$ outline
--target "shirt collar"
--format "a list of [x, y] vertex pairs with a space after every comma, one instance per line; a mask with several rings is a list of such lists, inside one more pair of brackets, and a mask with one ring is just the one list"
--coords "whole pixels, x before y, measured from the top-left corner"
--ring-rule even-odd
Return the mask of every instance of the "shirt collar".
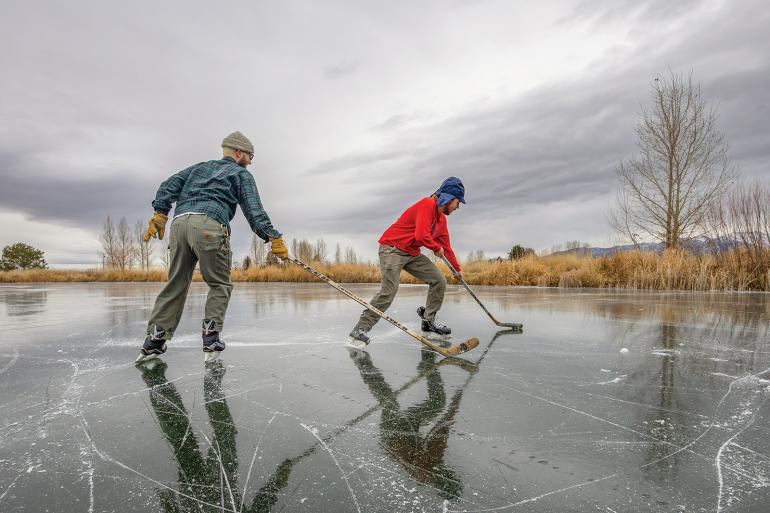
[[230, 156], [224, 156], [222, 160], [227, 160], [233, 162], [235, 162], [235, 159]]

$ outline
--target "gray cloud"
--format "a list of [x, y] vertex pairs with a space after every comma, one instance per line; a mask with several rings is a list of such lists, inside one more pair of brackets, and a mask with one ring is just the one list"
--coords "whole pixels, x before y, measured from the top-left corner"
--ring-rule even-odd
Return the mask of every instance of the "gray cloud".
[[[609, 23], [625, 22], [629, 20], [640, 21], [644, 24], [674, 19], [692, 12], [703, 4], [703, 0], [684, 0], [672, 3], [665, 0], [647, 0], [643, 2], [632, 0], [591, 0], [581, 2], [572, 9], [568, 15], [558, 20], [559, 23], [568, 25], [577, 22], [589, 22], [596, 30]], [[638, 22], [634, 26], [639, 27]]]
[[[459, 175], [467, 184], [469, 204], [451, 222], [461, 224], [461, 232], [471, 232], [490, 223], [498, 223], [501, 232], [510, 225], [530, 228], [522, 231], [535, 236], [537, 222], [526, 215], [528, 209], [536, 205], [558, 204], [555, 209], [564, 209], [564, 223], [575, 227], [575, 233], [584, 232], [574, 223], [587, 221], [579, 206], [592, 198], [611, 198], [616, 188], [614, 171], [618, 163], [636, 151], [635, 129], [641, 107], [649, 98], [651, 80], [656, 74], [693, 72], [695, 81], [701, 80], [704, 97], [718, 105], [721, 129], [731, 144], [731, 155], [748, 176], [768, 176], [767, 163], [770, 151], [770, 128], [767, 124], [770, 89], [769, 45], [763, 37], [763, 20], [752, 18], [753, 7], [745, 2], [738, 6], [729, 3], [722, 8], [742, 14], [737, 19], [722, 12], [711, 13], [708, 25], [682, 29], [689, 36], [659, 52], [656, 41], [646, 41], [626, 60], [595, 65], [594, 72], [575, 80], [539, 88], [512, 101], [503, 101], [416, 129], [403, 122], [414, 117], [408, 113], [393, 115], [376, 128], [395, 126], [401, 130], [389, 145], [374, 152], [340, 156], [313, 169], [336, 179], [354, 172], [377, 193], [366, 206], [337, 212], [350, 225], [364, 231], [372, 228], [371, 212], [382, 212], [381, 229], [404, 207], [429, 192], [446, 176]], [[744, 62], [734, 62], [729, 68], [710, 67], [710, 56], [741, 53], [751, 49]], [[593, 5], [584, 17], [603, 19], [603, 23], [620, 18], [614, 2], [604, 13]], [[650, 5], [633, 11], [638, 25], [654, 24], [658, 19], [646, 17], [655, 10]], [[513, 240], [502, 232], [486, 246], [502, 252]], [[681, 21], [691, 15], [693, 4], [665, 12], [669, 21], [679, 15]], [[337, 221], [329, 217], [315, 220], [321, 229], [330, 229]], [[592, 210], [595, 233], [601, 233], [604, 219], [596, 219]], [[394, 180], [395, 169], [399, 169], [409, 180]], [[636, 26], [635, 33], [644, 33], [643, 26]], [[648, 57], [657, 53], [653, 63]]]
[[[0, 83], [0, 130], [0, 208], [49, 222], [98, 229], [107, 214], [145, 219], [159, 182], [193, 162], [217, 157], [219, 138], [237, 127], [250, 135], [260, 149], [253, 170], [273, 222], [290, 237], [336, 237], [374, 241], [406, 206], [432, 192], [447, 175], [461, 176], [467, 185], [469, 202], [449, 221], [460, 253], [476, 249], [499, 253], [515, 242], [541, 247], [578, 238], [604, 243], [608, 235], [602, 216], [615, 191], [615, 165], [636, 150], [634, 130], [641, 105], [649, 101], [650, 81], [657, 73], [692, 71], [707, 98], [719, 104], [720, 126], [731, 146], [731, 155], [748, 176], [767, 177], [770, 146], [770, 40], [764, 35], [769, 20], [762, 2], [745, 0], [724, 3], [604, 1], [579, 3], [568, 9], [547, 2], [518, 11], [507, 2], [457, 2], [449, 12], [441, 2], [388, 7], [331, 2], [320, 8], [288, 3], [270, 6], [240, 5], [243, 15], [226, 24], [212, 24], [212, 9], [202, 3], [165, 4], [150, 16], [137, 6], [53, 5], [45, 17], [20, 2], [12, 3], [0, 23], [0, 43], [10, 50], [0, 55], [0, 66], [14, 78]], [[505, 88], [518, 80], [528, 83], [529, 66], [511, 57], [517, 46], [534, 39], [547, 55], [546, 23], [553, 19], [551, 37], [570, 31], [607, 34], [589, 66], [510, 92]], [[502, 83], [479, 87], [477, 95], [453, 99], [453, 90], [486, 80], [487, 66]], [[249, 236], [244, 221], [234, 222], [236, 250], [245, 250]], [[581, 49], [557, 48], [559, 54], [571, 55]]]
[[4, 162], [3, 167], [4, 172], [3, 185], [0, 189], [0, 203], [4, 208], [25, 213], [31, 219], [41, 221], [53, 221], [80, 227], [93, 228], [100, 225], [108, 213], [118, 217], [139, 212], [146, 213], [151, 210], [150, 204], [154, 197], [154, 191], [158, 184], [132, 180], [130, 172], [86, 179], [72, 179], [65, 168], [59, 169], [60, 174], [48, 176], [42, 179], [35, 172], [35, 167], [18, 155], [0, 154], [0, 162]]
[[323, 72], [325, 77], [331, 79], [339, 79], [354, 73], [359, 69], [361, 63], [350, 60], [342, 60], [335, 64], [326, 67]]

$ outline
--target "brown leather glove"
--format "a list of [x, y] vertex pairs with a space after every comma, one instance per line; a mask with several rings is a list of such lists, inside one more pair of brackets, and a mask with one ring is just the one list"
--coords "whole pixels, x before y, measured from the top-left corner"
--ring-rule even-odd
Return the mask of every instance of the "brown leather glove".
[[168, 217], [166, 215], [156, 211], [153, 215], [148, 224], [148, 227], [144, 235], [143, 240], [147, 243], [151, 237], [156, 237], [160, 240], [164, 239], [165, 227]]
[[288, 250], [284, 243], [281, 236], [276, 238], [270, 238], [271, 244], [271, 252], [276, 256], [282, 259], [286, 259], [289, 255]]

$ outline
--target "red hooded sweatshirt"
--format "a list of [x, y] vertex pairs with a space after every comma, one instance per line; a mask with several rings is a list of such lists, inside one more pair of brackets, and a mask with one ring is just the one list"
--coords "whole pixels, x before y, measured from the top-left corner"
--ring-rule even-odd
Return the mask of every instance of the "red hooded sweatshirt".
[[444, 214], [439, 211], [434, 199], [426, 197], [411, 206], [400, 216], [398, 220], [385, 231], [379, 240], [380, 244], [394, 247], [413, 256], [417, 256], [420, 252], [420, 247], [424, 246], [433, 251], [443, 248], [447, 258], [454, 268], [459, 272], [461, 268], [451, 247], [446, 218]]

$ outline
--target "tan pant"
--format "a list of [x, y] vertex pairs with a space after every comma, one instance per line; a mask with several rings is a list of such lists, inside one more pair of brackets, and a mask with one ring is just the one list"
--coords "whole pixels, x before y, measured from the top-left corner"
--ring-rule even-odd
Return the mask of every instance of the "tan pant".
[[152, 333], [154, 327], [165, 332], [165, 338], [170, 340], [179, 323], [195, 267], [198, 262], [203, 279], [210, 287], [205, 306], [205, 319], [214, 320], [214, 331], [222, 331], [224, 319], [233, 286], [230, 277], [232, 258], [228, 228], [203, 214], [183, 215], [173, 220], [169, 235], [170, 262], [168, 282], [156, 299], [147, 330], [148, 334]]
[[[381, 289], [370, 301], [371, 305], [384, 312], [392, 303], [398, 289], [401, 269], [406, 271], [413, 276], [427, 283], [429, 286], [424, 317], [429, 320], [434, 320], [436, 314], [442, 305], [447, 282], [443, 275], [428, 257], [422, 254], [412, 256], [391, 246], [379, 245], [379, 255], [381, 275]], [[357, 325], [363, 330], [368, 331], [376, 324], [380, 317], [369, 310], [364, 310]]]

